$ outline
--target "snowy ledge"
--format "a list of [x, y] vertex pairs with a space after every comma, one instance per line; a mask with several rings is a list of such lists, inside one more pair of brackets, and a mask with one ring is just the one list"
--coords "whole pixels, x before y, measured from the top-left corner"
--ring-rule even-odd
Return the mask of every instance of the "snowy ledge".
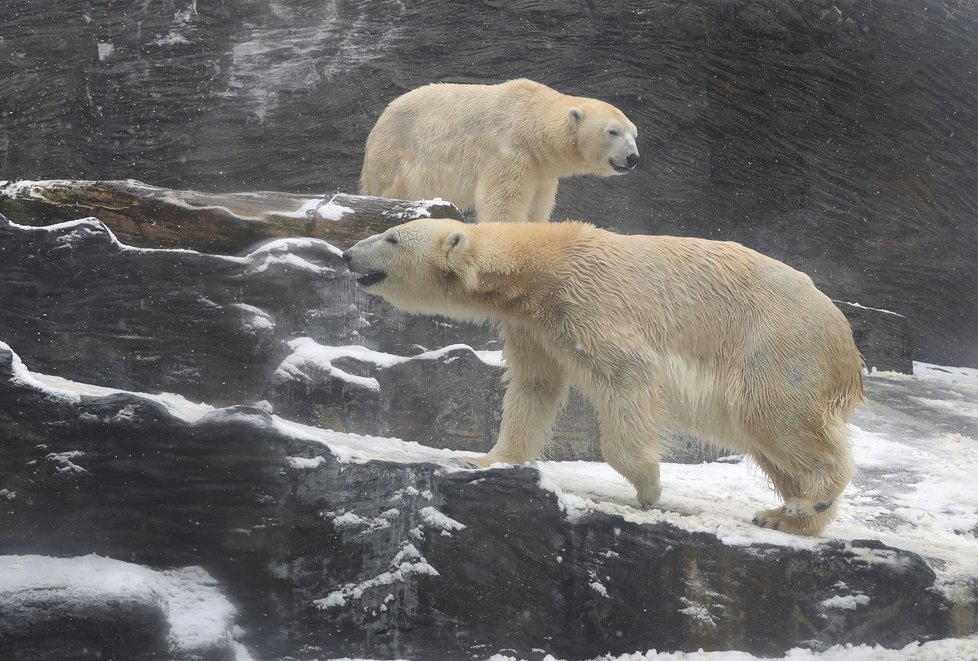
[[[0, 398], [10, 411], [30, 410], [51, 418], [43, 447], [25, 448], [25, 467], [7, 464], [16, 479], [0, 483], [0, 520], [9, 536], [22, 521], [37, 536], [37, 515], [71, 517], [52, 529], [74, 541], [104, 534], [87, 521], [103, 515], [98, 503], [104, 489], [126, 488], [126, 506], [150, 508], [138, 516], [166, 521], [165, 544], [201, 550], [209, 557], [248, 559], [234, 549], [263, 549], [251, 566], [229, 570], [250, 580], [226, 586], [237, 602], [266, 613], [276, 585], [286, 585], [297, 609], [280, 624], [330, 650], [332, 625], [358, 632], [394, 625], [429, 602], [465, 626], [473, 645], [486, 612], [507, 619], [510, 582], [540, 593], [529, 600], [539, 609], [557, 588], [571, 623], [606, 611], [635, 647], [675, 625], [685, 632], [682, 645], [720, 644], [719, 632], [766, 625], [765, 607], [781, 611], [795, 602], [816, 631], [801, 636], [786, 628], [788, 647], [872, 635], [892, 646], [970, 630], [944, 628], [935, 603], [974, 607], [976, 505], [966, 461], [972, 438], [882, 425], [890, 410], [874, 402], [852, 428], [860, 474], [847, 492], [840, 518], [817, 540], [755, 528], [748, 520], [753, 509], [777, 505], [775, 496], [758, 470], [739, 457], [695, 465], [664, 464], [661, 508], [638, 511], [630, 486], [602, 462], [542, 462], [536, 467], [469, 468], [471, 454], [392, 439], [337, 432], [299, 424], [254, 407], [216, 408], [172, 395], [134, 393], [73, 382], [31, 372], [7, 346], [0, 344]], [[911, 388], [925, 400], [963, 402], [978, 386], [973, 373], [925, 369], [916, 377], [878, 375], [870, 378], [871, 391]], [[625, 615], [640, 606], [676, 623], [653, 629]], [[917, 624], [885, 633], [878, 627], [909, 607]], [[262, 546], [279, 537], [309, 536], [298, 557], [289, 545]], [[139, 528], [116, 533], [121, 554], [143, 538]], [[255, 616], [243, 613], [244, 645], [266, 644], [247, 637]], [[593, 654], [620, 648], [600, 637], [591, 641]], [[68, 485], [77, 496], [52, 510], [51, 506]], [[189, 495], [198, 483], [207, 508]], [[556, 645], [553, 658], [578, 658]], [[561, 635], [590, 630], [578, 622]], [[919, 405], [946, 415], [947, 411], [928, 403]], [[29, 416], [18, 424], [33, 430]], [[349, 555], [357, 562], [336, 564]]]
[[[944, 582], [978, 574], [978, 492], [972, 485], [978, 470], [978, 440], [936, 428], [927, 436], [906, 436], [861, 426], [859, 417], [851, 427], [853, 448], [859, 473], [846, 490], [838, 517], [819, 538], [807, 538], [756, 527], [749, 520], [753, 510], [777, 506], [779, 500], [764, 475], [749, 460], [738, 456], [701, 464], [662, 464], [663, 495], [658, 507], [645, 511], [636, 507], [633, 488], [606, 463], [542, 461], [538, 465], [541, 487], [554, 493], [567, 516], [577, 520], [592, 512], [604, 512], [637, 524], [668, 523], [691, 532], [708, 533], [731, 545], [767, 544], [812, 549], [827, 539], [840, 540], [878, 539], [888, 545], [913, 552], [934, 561], [935, 569]], [[432, 463], [447, 471], [476, 470], [466, 461], [476, 453], [437, 448], [396, 439], [337, 432], [301, 424], [271, 414], [270, 427], [291, 438], [323, 445], [340, 462], [388, 461], [407, 464]], [[925, 400], [935, 410], [955, 409], [978, 419], [978, 370], [917, 364], [918, 376], [879, 372], [870, 378], [935, 387], [948, 383], [974, 396], [970, 403], [960, 399], [961, 394], [948, 393], [948, 399]], [[356, 357], [383, 367], [407, 361], [436, 359], [461, 345], [406, 358], [357, 347], [324, 347], [305, 337], [291, 342], [294, 352], [279, 369], [292, 375], [310, 363], [332, 369], [331, 362], [343, 356]], [[76, 402], [83, 396], [101, 397], [122, 391], [31, 373], [13, 353], [14, 381], [43, 391], [51, 397]], [[215, 419], [256, 421], [236, 408], [219, 409], [172, 394], [125, 393], [161, 405], [169, 414], [189, 423]], [[499, 352], [473, 352], [488, 364], [499, 364]], [[884, 414], [871, 402], [868, 423]], [[13, 352], [0, 341], [0, 348]]]

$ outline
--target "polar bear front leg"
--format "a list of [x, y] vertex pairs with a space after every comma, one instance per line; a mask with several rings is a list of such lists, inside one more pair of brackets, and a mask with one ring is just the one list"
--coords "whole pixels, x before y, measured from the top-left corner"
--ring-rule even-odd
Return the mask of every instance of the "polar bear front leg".
[[537, 459], [548, 441], [556, 415], [568, 392], [568, 386], [562, 369], [543, 349], [526, 330], [514, 325], [504, 324], [502, 330], [504, 341], [503, 355], [508, 367], [504, 378], [508, 383], [503, 403], [503, 413], [498, 440], [488, 455], [472, 460], [476, 465], [485, 466], [498, 462], [517, 464]]
[[629, 391], [627, 387], [619, 387], [603, 395], [595, 404], [601, 429], [601, 449], [603, 458], [635, 487], [639, 503], [644, 510], [658, 503], [661, 492], [659, 459], [661, 454], [659, 415], [660, 407], [656, 398], [643, 388], [637, 392]]
[[511, 159], [508, 155], [504, 154], [485, 167], [479, 176], [475, 194], [475, 209], [478, 222], [525, 222], [533, 219], [529, 217], [535, 189], [533, 182], [527, 181], [527, 169], [519, 159]]
[[537, 184], [533, 194], [531, 206], [527, 219], [531, 222], [548, 222], [555, 203], [558, 181], [557, 177], [542, 177]]

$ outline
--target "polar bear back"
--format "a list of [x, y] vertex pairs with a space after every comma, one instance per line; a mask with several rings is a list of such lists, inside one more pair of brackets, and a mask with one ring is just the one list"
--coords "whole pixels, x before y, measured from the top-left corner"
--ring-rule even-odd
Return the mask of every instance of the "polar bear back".
[[361, 175], [362, 194], [407, 199], [442, 197], [464, 209], [474, 208], [480, 221], [508, 221], [547, 220], [555, 201], [558, 179], [576, 174], [608, 176], [625, 173], [637, 164], [636, 128], [617, 108], [600, 100], [565, 95], [540, 83], [522, 79], [495, 85], [437, 83], [415, 89], [393, 100], [381, 115], [367, 138]]
[[364, 193], [407, 199], [445, 198], [462, 208], [473, 208], [480, 164], [484, 163], [483, 154], [502, 152], [519, 144], [531, 151], [527, 142], [534, 132], [530, 123], [515, 119], [536, 116], [533, 105], [544, 104], [550, 88], [527, 81], [512, 81], [503, 85], [434, 84], [413, 90], [397, 98], [387, 107], [368, 138], [361, 184]]

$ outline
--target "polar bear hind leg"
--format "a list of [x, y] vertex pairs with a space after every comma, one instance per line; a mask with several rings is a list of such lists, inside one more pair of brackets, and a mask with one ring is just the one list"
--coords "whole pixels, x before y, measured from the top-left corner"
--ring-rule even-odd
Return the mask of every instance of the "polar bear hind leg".
[[844, 423], [828, 423], [823, 429], [813, 430], [811, 438], [799, 442], [783, 441], [770, 446], [755, 449], [751, 454], [756, 462], [768, 476], [784, 502], [783, 507], [757, 512], [752, 521], [759, 526], [796, 534], [816, 535], [834, 518], [838, 507], [838, 500], [855, 470], [848, 443], [848, 433]]

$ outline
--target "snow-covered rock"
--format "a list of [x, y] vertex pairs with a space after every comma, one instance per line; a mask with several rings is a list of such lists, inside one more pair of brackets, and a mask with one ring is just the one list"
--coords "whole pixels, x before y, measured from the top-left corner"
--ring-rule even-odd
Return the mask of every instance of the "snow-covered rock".
[[[869, 381], [892, 390], [887, 404], [871, 404], [855, 433], [856, 457], [864, 468], [847, 492], [840, 518], [815, 540], [752, 527], [750, 509], [774, 503], [776, 498], [756, 469], [738, 457], [700, 465], [664, 464], [661, 508], [640, 511], [626, 482], [602, 463], [548, 462], [536, 467], [469, 469], [466, 453], [407, 442], [331, 431], [290, 422], [257, 407], [230, 407], [188, 417], [153, 397], [80, 385], [50, 387], [6, 346], [0, 346], [1, 484], [7, 492], [0, 504], [0, 551], [30, 548], [33, 552], [125, 558], [150, 567], [202, 566], [239, 610], [240, 642], [257, 657], [321, 658], [325, 656], [440, 658], [461, 652], [483, 658], [509, 650], [530, 659], [537, 648], [564, 660], [648, 650], [735, 649], [768, 655], [800, 647], [818, 650], [845, 643], [896, 647], [975, 631], [978, 504], [971, 482], [975, 448], [969, 426], [951, 438], [938, 427], [971, 418], [930, 404], [910, 436], [898, 431], [904, 399], [893, 387], [939, 402], [941, 392], [969, 398], [978, 388], [969, 374], [956, 381], [886, 374]], [[65, 471], [46, 457], [66, 455], [83, 471]]]

